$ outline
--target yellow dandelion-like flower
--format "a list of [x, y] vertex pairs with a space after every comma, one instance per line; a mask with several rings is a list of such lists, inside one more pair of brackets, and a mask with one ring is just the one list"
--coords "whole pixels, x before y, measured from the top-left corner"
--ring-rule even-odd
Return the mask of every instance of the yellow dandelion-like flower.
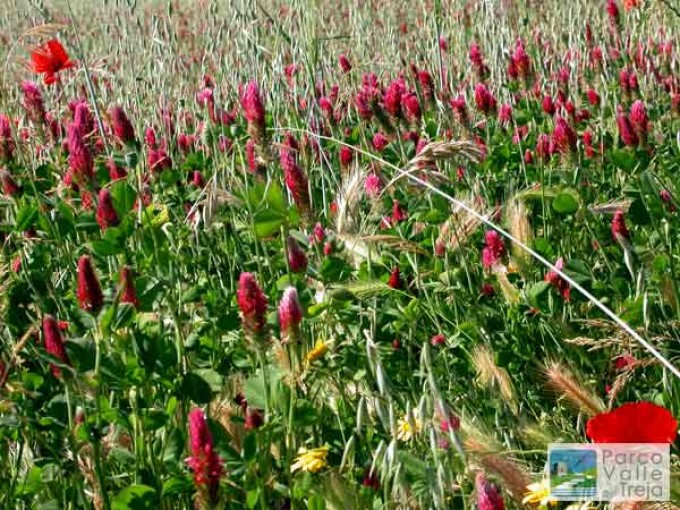
[[582, 503], [581, 502], [577, 503], [574, 503], [566, 507], [565, 510], [597, 510], [595, 506], [593, 506], [592, 502], [586, 502]]
[[307, 353], [306, 359], [307, 363], [311, 363], [319, 359], [323, 358], [329, 349], [328, 344], [322, 340], [318, 339], [315, 344], [314, 348]]
[[328, 446], [323, 446], [321, 447], [309, 450], [305, 448], [300, 448], [294, 464], [291, 467], [291, 472], [295, 472], [300, 470], [315, 473], [324, 468], [327, 464], [327, 459], [329, 448]]
[[545, 479], [540, 482], [534, 483], [527, 486], [527, 492], [522, 502], [524, 504], [538, 504], [539, 507], [553, 506], [557, 504], [557, 500], [551, 496], [549, 480]]
[[404, 442], [409, 442], [413, 437], [421, 432], [422, 428], [422, 422], [418, 417], [414, 416], [410, 422], [406, 415], [398, 421], [397, 428], [397, 439]]

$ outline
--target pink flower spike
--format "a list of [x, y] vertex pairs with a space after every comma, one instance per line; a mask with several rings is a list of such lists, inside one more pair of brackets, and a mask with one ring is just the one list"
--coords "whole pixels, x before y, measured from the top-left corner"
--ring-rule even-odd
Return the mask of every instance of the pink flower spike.
[[302, 311], [298, 296], [297, 288], [293, 287], [287, 287], [284, 293], [280, 303], [278, 312], [280, 329], [283, 335], [287, 335], [289, 338], [295, 336], [302, 319]]
[[191, 455], [186, 461], [194, 475], [194, 482], [198, 489], [200, 497], [206, 500], [206, 505], [215, 506], [219, 500], [219, 482], [224, 472], [222, 460], [214, 449], [213, 439], [207, 424], [203, 411], [199, 408], [194, 408], [189, 414], [188, 420], [189, 424], [189, 439]]

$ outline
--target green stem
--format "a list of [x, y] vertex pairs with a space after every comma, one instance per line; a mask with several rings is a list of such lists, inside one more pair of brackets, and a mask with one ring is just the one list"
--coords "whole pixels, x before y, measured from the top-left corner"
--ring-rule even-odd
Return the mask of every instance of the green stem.
[[95, 473], [98, 481], [100, 494], [102, 499], [103, 506], [105, 510], [110, 510], [110, 504], [106, 489], [101, 446], [101, 438], [102, 428], [100, 399], [101, 397], [101, 344], [102, 338], [98, 329], [95, 333], [95, 367], [94, 371], [95, 393], [95, 436], [93, 439], [93, 444], [95, 468]]

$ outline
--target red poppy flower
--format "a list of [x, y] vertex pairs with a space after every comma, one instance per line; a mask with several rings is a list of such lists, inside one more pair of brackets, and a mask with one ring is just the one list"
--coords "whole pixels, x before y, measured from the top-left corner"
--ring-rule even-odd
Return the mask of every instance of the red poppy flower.
[[627, 403], [609, 412], [602, 413], [588, 420], [586, 428], [586, 435], [596, 443], [672, 443], [676, 438], [678, 423], [667, 409], [650, 402], [643, 401]]
[[57, 75], [60, 71], [74, 67], [76, 65], [70, 60], [66, 51], [62, 45], [58, 40], [51, 40], [31, 52], [31, 62], [32, 68], [35, 73], [44, 75], [44, 84], [49, 85], [54, 84], [58, 79]]

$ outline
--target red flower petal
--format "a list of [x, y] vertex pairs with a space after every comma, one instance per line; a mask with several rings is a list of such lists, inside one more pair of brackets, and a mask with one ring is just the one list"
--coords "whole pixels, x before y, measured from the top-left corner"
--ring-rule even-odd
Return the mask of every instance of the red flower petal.
[[52, 61], [50, 56], [44, 49], [40, 48], [33, 51], [31, 55], [32, 67], [34, 72], [39, 73], [52, 72]]
[[59, 69], [64, 69], [68, 67], [72, 67], [73, 63], [69, 59], [68, 55], [61, 43], [57, 40], [51, 40], [46, 43], [48, 49], [51, 54], [53, 61], [57, 64]]
[[63, 70], [74, 67], [74, 63], [70, 61], [67, 52], [59, 41], [55, 40], [51, 40], [36, 49], [31, 53], [31, 66], [34, 72], [40, 74], [44, 74], [44, 82], [49, 85], [55, 83], [59, 78], [55, 75]]
[[627, 403], [609, 412], [602, 413], [588, 420], [586, 427], [586, 435], [596, 443], [671, 443], [676, 439], [678, 423], [667, 409], [650, 402], [639, 402]]

